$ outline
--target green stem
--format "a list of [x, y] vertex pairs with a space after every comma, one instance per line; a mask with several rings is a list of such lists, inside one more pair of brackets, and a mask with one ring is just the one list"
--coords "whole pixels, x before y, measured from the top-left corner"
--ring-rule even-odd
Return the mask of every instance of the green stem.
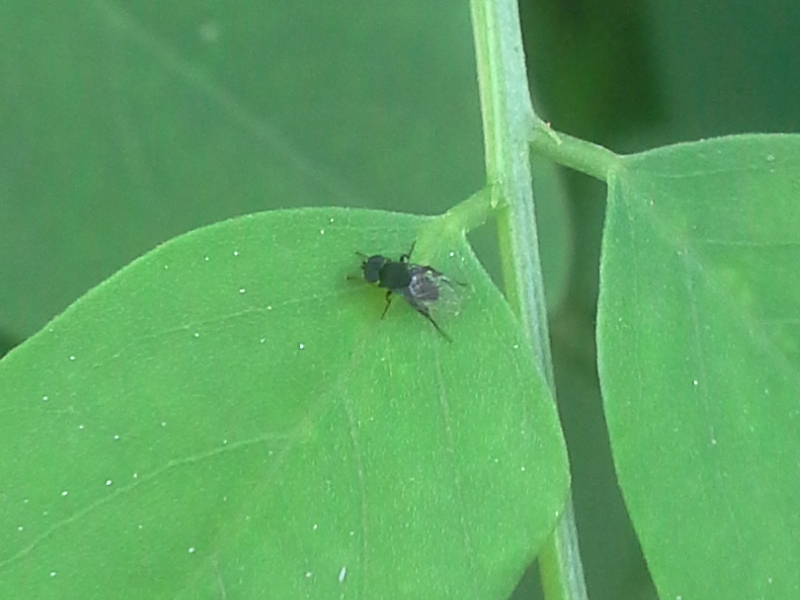
[[491, 192], [488, 188], [484, 188], [463, 201], [450, 208], [443, 216], [444, 221], [460, 232], [468, 232], [473, 230], [484, 224], [492, 214], [493, 210]]
[[[558, 136], [549, 135], [551, 142], [540, 141], [534, 134], [540, 122], [534, 113], [527, 82], [518, 10], [515, 0], [470, 0], [484, 131], [487, 176], [493, 195], [493, 205], [500, 207], [497, 214], [501, 256], [507, 298], [520, 320], [533, 348], [536, 365], [545, 376], [555, 399], [555, 389], [550, 351], [543, 283], [539, 254], [529, 156], [530, 137], [555, 154]], [[586, 598], [582, 566], [579, 555], [575, 525], [570, 499], [563, 515], [543, 550], [540, 559], [543, 586], [547, 599], [580, 600]]]
[[537, 119], [531, 129], [530, 138], [530, 147], [535, 153], [546, 156], [559, 164], [579, 171], [604, 181], [608, 180], [609, 174], [618, 167], [620, 157], [604, 147], [552, 130], [549, 125]]

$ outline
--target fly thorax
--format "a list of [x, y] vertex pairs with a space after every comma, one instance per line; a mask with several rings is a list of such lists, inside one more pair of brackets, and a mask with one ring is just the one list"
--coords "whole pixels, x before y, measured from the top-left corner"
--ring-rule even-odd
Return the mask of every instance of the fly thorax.
[[407, 288], [412, 283], [412, 277], [407, 263], [395, 262], [394, 261], [385, 263], [381, 270], [379, 286], [391, 290], [395, 290]]

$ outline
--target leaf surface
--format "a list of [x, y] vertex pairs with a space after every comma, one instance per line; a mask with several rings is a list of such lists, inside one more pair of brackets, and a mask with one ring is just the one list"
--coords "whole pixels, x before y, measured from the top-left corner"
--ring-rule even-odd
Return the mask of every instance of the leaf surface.
[[[566, 456], [553, 402], [522, 341], [514, 317], [460, 235], [445, 228], [439, 219], [348, 209], [309, 209], [255, 214], [191, 232], [150, 252], [98, 287], [0, 362], [1, 436], [8, 451], [0, 453], [0, 596], [35, 598], [323, 598], [506, 598], [561, 512], [568, 484]], [[431, 265], [466, 285], [458, 314], [441, 315], [452, 344], [399, 297], [381, 320], [385, 294], [362, 280], [356, 251], [398, 257], [416, 240], [413, 261]]]
[[748, 135], [677, 145], [623, 158], [611, 182], [601, 270], [602, 283], [598, 322], [599, 365], [606, 413], [619, 481], [652, 574], [662, 598], [791, 598], [800, 596], [800, 511], [800, 368], [800, 172], [800, 137], [789, 135]]

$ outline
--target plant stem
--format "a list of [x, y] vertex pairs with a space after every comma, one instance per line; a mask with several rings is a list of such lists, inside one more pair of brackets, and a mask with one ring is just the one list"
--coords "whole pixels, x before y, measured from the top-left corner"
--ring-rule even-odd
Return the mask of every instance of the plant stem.
[[536, 118], [530, 133], [530, 146], [536, 153], [547, 156], [557, 163], [587, 174], [607, 182], [610, 173], [617, 167], [620, 157], [602, 146], [561, 133], [555, 132], [547, 124]]
[[[536, 365], [545, 376], [554, 399], [555, 390], [547, 324], [547, 317], [534, 211], [534, 202], [529, 159], [529, 143], [539, 122], [533, 110], [527, 82], [518, 10], [515, 0], [470, 0], [475, 43], [485, 143], [485, 157], [488, 181], [493, 195], [493, 204], [499, 208], [497, 214], [501, 256], [507, 298], [521, 322], [533, 349]], [[587, 598], [571, 502], [569, 497], [565, 512], [540, 555], [540, 568], [545, 596], [549, 599], [579, 600]], [[558, 137], [550, 135], [549, 150], [555, 151]]]
[[449, 209], [443, 216], [444, 221], [451, 224], [461, 232], [469, 232], [484, 224], [493, 213], [491, 189], [485, 188], [475, 193], [465, 200], [458, 203]]

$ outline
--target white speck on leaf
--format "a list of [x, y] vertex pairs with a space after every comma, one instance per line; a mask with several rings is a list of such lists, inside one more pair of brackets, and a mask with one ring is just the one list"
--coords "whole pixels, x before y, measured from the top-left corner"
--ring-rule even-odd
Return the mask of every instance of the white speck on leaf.
[[301, 350], [305, 348], [305, 345], [302, 343], [299, 344], [299, 349]]
[[77, 358], [74, 355], [70, 355], [69, 360], [71, 361], [73, 361]]
[[246, 292], [245, 288], [240, 288], [239, 291], [240, 294], [244, 294]]
[[42, 397], [42, 400], [46, 402], [47, 400], [48, 402], [49, 397], [45, 395], [45, 396]]
[[50, 577], [55, 577], [57, 573], [56, 571], [51, 571], [50, 573]]
[[238, 250], [235, 250], [233, 253], [234, 256], [238, 256], [239, 254]]
[[345, 579], [347, 573], [347, 569], [344, 565], [340, 570], [338, 575], [338, 579], [339, 583], [343, 583]]
[[111, 481], [113, 480], [108, 479], [107, 481], [106, 479], [105, 485], [107, 486], [111, 486], [113, 482]]
[[189, 553], [191, 554], [195, 553], [195, 549], [194, 547], [190, 547], [188, 550]]
[[68, 491], [66, 490], [65, 490], [61, 492], [61, 496], [64, 497], [68, 495]]

